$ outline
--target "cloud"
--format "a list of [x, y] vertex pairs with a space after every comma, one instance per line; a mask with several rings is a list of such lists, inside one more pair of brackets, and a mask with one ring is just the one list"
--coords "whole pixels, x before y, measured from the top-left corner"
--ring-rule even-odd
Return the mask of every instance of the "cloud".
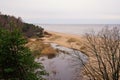
[[[74, 23], [78, 22], [79, 24], [79, 20], [84, 20], [80, 22], [84, 22], [86, 20], [87, 22], [91, 22], [91, 19], [93, 23], [98, 23], [95, 21], [101, 21], [101, 22], [105, 21], [105, 20], [109, 22], [110, 21], [115, 21], [120, 22], [117, 20], [120, 20], [120, 9], [117, 9], [120, 7], [119, 2], [120, 4], [120, 0], [10, 0], [12, 1], [7, 0], [3, 0], [1, 1], [0, 2], [0, 8], [1, 12], [8, 14], [22, 17], [25, 21], [38, 22], [47, 22], [45, 23], [55, 22], [57, 21], [59, 23], [64, 22], [71, 23], [73, 21]], [[38, 20], [40, 21], [35, 21]], [[67, 20], [69, 21], [66, 21]]]

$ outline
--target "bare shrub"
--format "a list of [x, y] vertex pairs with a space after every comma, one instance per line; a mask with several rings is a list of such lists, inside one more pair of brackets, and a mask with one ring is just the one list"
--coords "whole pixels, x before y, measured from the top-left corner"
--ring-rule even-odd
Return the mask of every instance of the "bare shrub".
[[86, 52], [89, 56], [89, 60], [87, 64], [84, 64], [81, 58], [79, 56], [78, 59], [84, 66], [84, 75], [86, 75], [89, 80], [119, 80], [120, 74], [120, 29], [119, 27], [107, 28], [109, 27], [102, 29], [103, 30], [97, 33], [93, 32], [85, 35], [85, 44], [84, 44], [86, 48]]

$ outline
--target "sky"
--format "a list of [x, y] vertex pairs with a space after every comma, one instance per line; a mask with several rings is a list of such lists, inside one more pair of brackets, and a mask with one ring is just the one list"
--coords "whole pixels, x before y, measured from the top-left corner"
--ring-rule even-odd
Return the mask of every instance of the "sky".
[[120, 0], [0, 0], [0, 12], [4, 14], [6, 14], [13, 15], [17, 17], [21, 17], [23, 21], [31, 23], [49, 24], [120, 24]]

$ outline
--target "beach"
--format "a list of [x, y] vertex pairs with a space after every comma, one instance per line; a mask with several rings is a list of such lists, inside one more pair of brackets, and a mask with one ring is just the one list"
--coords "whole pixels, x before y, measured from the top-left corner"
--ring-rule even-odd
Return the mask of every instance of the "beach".
[[51, 35], [47, 36], [46, 36], [42, 38], [44, 42], [49, 43], [55, 43], [62, 46], [75, 49], [80, 50], [81, 50], [81, 49], [83, 46], [84, 37], [76, 34], [77, 35], [73, 34], [63, 33], [50, 31], [46, 31]]

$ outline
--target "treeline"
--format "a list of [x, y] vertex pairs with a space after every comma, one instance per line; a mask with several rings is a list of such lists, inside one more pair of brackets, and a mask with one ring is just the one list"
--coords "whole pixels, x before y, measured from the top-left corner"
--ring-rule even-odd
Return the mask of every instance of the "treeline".
[[17, 18], [13, 16], [1, 14], [0, 12], [0, 28], [6, 29], [12, 31], [15, 29], [19, 29], [23, 34], [24, 36], [28, 38], [33, 37], [42, 37], [44, 32], [44, 29], [38, 26], [31, 24], [30, 24], [23, 22], [21, 18], [19, 17]]

